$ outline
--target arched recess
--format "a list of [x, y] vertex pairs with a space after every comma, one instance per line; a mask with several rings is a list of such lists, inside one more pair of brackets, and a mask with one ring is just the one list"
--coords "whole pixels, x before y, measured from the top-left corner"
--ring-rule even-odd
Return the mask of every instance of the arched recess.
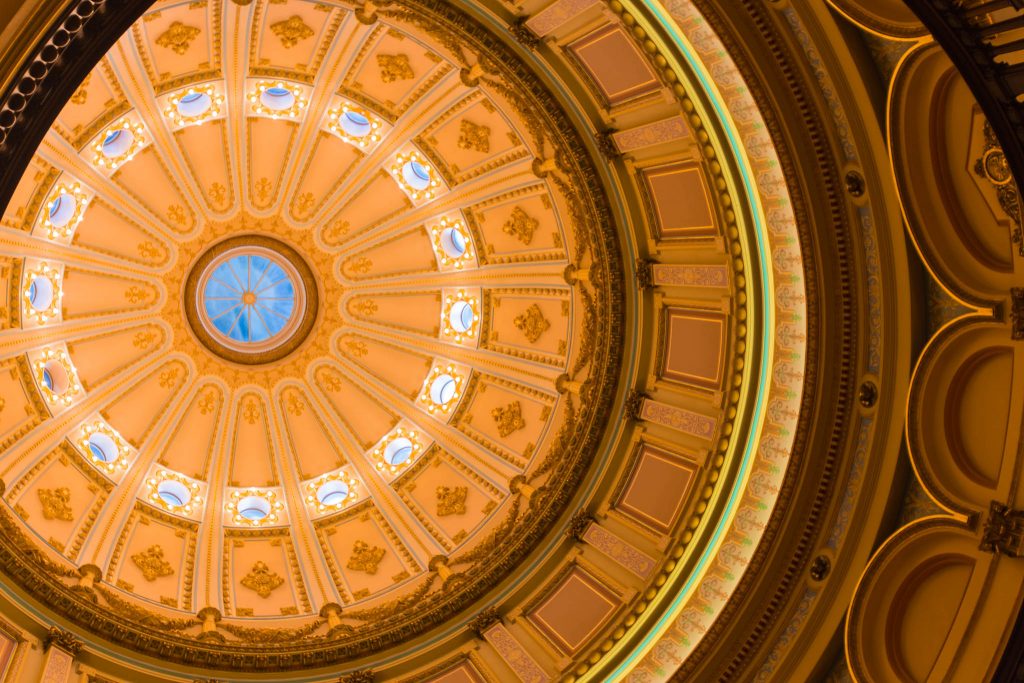
[[906, 54], [893, 80], [889, 100], [889, 143], [894, 171], [912, 237], [927, 264], [939, 278], [963, 298], [980, 303], [1000, 298], [1019, 278], [1020, 265], [1024, 257], [1019, 227], [1012, 216], [1017, 201], [1008, 166], [985, 118], [967, 86], [945, 53], [933, 43], [924, 43]]
[[[846, 637], [847, 657], [856, 681], [914, 683], [944, 680], [987, 680], [998, 662], [1004, 625], [1015, 615], [1016, 600], [1006, 598], [1019, 595], [1024, 569], [1020, 562], [980, 551], [975, 534], [969, 528], [949, 518], [933, 517], [909, 525], [890, 538], [874, 556], [858, 587], [847, 626]], [[979, 670], [979, 661], [989, 663], [989, 671]]]
[[829, 0], [830, 4], [850, 19], [867, 30], [895, 39], [914, 39], [927, 35], [927, 30], [909, 8], [900, 0]]
[[1023, 386], [1019, 346], [1009, 340], [1002, 325], [975, 318], [963, 318], [944, 329], [930, 341], [919, 362], [908, 402], [907, 439], [913, 463], [926, 488], [947, 507], [967, 514], [987, 509], [990, 501], [1009, 499], [1017, 488], [1014, 469], [1019, 437], [1018, 423], [1011, 416], [1020, 414]]

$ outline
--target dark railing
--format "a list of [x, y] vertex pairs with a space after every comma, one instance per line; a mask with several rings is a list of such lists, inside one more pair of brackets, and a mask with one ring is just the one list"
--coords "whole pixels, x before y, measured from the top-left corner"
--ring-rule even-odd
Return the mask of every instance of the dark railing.
[[904, 0], [929, 30], [938, 44], [945, 50], [960, 72], [977, 100], [1000, 142], [1011, 171], [1020, 186], [1024, 186], [1024, 102], [1024, 19], [1024, 0]]

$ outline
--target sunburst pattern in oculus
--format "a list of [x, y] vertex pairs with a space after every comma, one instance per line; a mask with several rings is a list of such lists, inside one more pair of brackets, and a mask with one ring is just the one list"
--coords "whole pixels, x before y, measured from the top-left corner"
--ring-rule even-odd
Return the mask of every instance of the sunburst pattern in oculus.
[[202, 290], [203, 308], [210, 323], [221, 334], [235, 342], [248, 343], [261, 343], [272, 339], [288, 327], [296, 313], [296, 290], [290, 275], [283, 267], [266, 256], [251, 254], [240, 254], [227, 259], [214, 269]]

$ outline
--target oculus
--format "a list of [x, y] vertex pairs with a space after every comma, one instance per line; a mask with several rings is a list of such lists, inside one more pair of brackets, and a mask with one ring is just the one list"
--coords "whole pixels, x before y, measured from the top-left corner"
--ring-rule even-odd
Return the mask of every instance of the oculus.
[[227, 360], [243, 364], [258, 364], [277, 361], [295, 350], [307, 336], [315, 321], [318, 298], [315, 280], [307, 264], [295, 250], [277, 239], [253, 235], [233, 237], [212, 247], [199, 258], [187, 279], [184, 294], [186, 317], [199, 340], [212, 352]]

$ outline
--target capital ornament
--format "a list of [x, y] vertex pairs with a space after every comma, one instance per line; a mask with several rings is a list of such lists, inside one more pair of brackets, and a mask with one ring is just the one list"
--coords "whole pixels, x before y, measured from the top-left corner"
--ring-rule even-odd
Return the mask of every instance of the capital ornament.
[[55, 645], [73, 656], [77, 656], [83, 645], [82, 641], [77, 638], [67, 631], [52, 626], [48, 631], [44, 641], [46, 651]]
[[279, 575], [271, 570], [263, 561], [257, 561], [247, 575], [240, 580], [241, 585], [254, 591], [262, 598], [267, 599], [275, 589], [284, 583], [284, 579]]
[[132, 555], [132, 560], [141, 571], [145, 579], [150, 582], [154, 581], [159, 578], [172, 575], [174, 571], [173, 567], [164, 559], [164, 550], [158, 545], [152, 545], [144, 551]]

